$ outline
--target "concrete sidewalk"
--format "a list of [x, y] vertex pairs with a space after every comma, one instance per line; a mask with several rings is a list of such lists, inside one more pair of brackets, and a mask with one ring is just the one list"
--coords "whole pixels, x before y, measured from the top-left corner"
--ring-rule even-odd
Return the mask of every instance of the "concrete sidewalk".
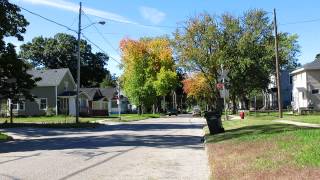
[[274, 122], [278, 122], [281, 123], [294, 125], [302, 127], [307, 127], [316, 128], [320, 128], [320, 124], [316, 124], [308, 123], [293, 121], [287, 120], [274, 120]]

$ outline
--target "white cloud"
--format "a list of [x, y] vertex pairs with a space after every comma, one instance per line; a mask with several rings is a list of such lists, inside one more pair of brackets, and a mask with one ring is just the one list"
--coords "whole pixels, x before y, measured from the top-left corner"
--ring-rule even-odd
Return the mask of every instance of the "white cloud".
[[[74, 12], [78, 12], [79, 10], [79, 6], [78, 4], [69, 2], [65, 0], [18, 0], [23, 2], [30, 3], [40, 5], [44, 5], [61, 9]], [[124, 17], [120, 15], [114, 13], [103, 11], [96, 9], [85, 7], [83, 7], [83, 9], [85, 12], [86, 13], [95, 16], [108, 19], [119, 22], [127, 23], [132, 24], [138, 24], [135, 22], [131, 21]]]
[[144, 19], [148, 20], [152, 23], [154, 24], [158, 24], [163, 21], [166, 15], [165, 13], [158, 10], [154, 8], [142, 6], [141, 8], [140, 6], [140, 13]]

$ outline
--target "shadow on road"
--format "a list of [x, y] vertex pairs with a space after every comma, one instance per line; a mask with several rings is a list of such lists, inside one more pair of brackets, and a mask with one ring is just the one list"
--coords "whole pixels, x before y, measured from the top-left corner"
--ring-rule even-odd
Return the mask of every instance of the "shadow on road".
[[[135, 146], [142, 147], [173, 148], [203, 148], [201, 141], [202, 136], [184, 135], [177, 135], [173, 133], [183, 129], [201, 129], [203, 125], [199, 124], [159, 124], [151, 123], [149, 124], [129, 124], [109, 125], [105, 125], [92, 129], [46, 129], [30, 128], [8, 129], [8, 132], [15, 133], [29, 137], [43, 137], [45, 138], [19, 140], [8, 142], [4, 142], [0, 143], [0, 153], [32, 151], [41, 150], [52, 150], [75, 149], [96, 149], [104, 147], [125, 146], [131, 147]], [[151, 135], [140, 133], [134, 133], [134, 131], [159, 131], [156, 133]], [[94, 133], [105, 132], [111, 132], [116, 131], [118, 133], [110, 134], [95, 135]], [[65, 137], [62, 135], [68, 135], [70, 134], [76, 134], [80, 136]], [[168, 134], [166, 130], [170, 130]]]
[[44, 139], [39, 139], [21, 140], [9, 142], [5, 142], [0, 144], [0, 153], [15, 152], [33, 151], [40, 150], [52, 150], [75, 149], [98, 149], [104, 147], [124, 146], [128, 147], [132, 146], [166, 148], [191, 148], [196, 149], [203, 148], [201, 141], [201, 136], [179, 135], [158, 135], [136, 136], [129, 134], [122, 135], [109, 135], [101, 136], [79, 137], [54, 138]]
[[[199, 124], [179, 124], [175, 122], [171, 123], [165, 123], [167, 124], [155, 123], [133, 124], [132, 123], [128, 124], [108, 125], [101, 125], [96, 128], [73, 128], [65, 129], [43, 128], [26, 127], [22, 128], [15, 128], [3, 129], [7, 132], [9, 132], [17, 134], [24, 136], [32, 137], [51, 136], [63, 135], [78, 134], [83, 134], [93, 132], [102, 132], [109, 131], [107, 132], [116, 131], [146, 131], [150, 130], [163, 131], [173, 129], [199, 129], [203, 127], [203, 125]], [[1, 133], [1, 128], [0, 131]]]

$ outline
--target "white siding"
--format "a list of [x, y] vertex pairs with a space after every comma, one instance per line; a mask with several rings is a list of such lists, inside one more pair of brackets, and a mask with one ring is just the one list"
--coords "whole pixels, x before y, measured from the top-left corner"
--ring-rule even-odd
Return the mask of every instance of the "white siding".
[[307, 91], [307, 77], [306, 72], [303, 72], [293, 75], [293, 92], [292, 90], [293, 96], [293, 106], [294, 110], [298, 110], [301, 108], [305, 108], [308, 106]]

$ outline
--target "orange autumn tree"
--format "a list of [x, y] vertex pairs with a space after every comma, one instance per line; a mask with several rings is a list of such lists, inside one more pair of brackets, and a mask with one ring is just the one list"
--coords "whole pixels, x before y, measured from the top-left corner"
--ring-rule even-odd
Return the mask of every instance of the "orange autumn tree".
[[[207, 101], [211, 100], [210, 96], [211, 97], [213, 93], [210, 87], [204, 74], [200, 73], [197, 73], [190, 76], [184, 80], [182, 81], [183, 85], [183, 90], [187, 95], [188, 98], [193, 98], [197, 100], [198, 101]], [[210, 102], [205, 102], [208, 103]]]

